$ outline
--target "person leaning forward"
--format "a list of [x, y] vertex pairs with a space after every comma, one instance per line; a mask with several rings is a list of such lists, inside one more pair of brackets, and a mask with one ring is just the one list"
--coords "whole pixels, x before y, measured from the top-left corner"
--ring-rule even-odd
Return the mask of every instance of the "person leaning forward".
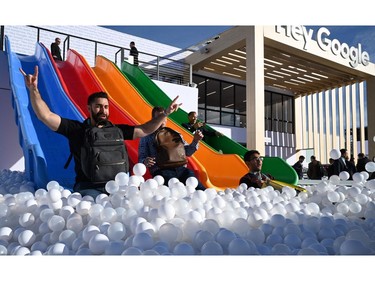
[[[39, 120], [43, 122], [49, 129], [63, 135], [68, 138], [70, 150], [74, 157], [75, 163], [75, 170], [76, 174], [75, 183], [73, 190], [82, 194], [82, 196], [89, 195], [94, 198], [101, 193], [105, 192], [105, 184], [92, 182], [87, 177], [82, 170], [81, 163], [81, 148], [83, 145], [83, 139], [87, 126], [94, 126], [103, 121], [107, 121], [109, 117], [109, 104], [108, 95], [103, 92], [94, 93], [89, 97], [87, 107], [89, 118], [82, 122], [65, 118], [58, 115], [50, 110], [50, 109], [43, 99], [38, 89], [38, 66], [35, 65], [34, 74], [26, 74], [20, 67], [20, 72], [23, 74], [26, 85], [30, 93], [30, 100], [34, 111]], [[168, 115], [178, 110], [180, 104], [177, 103], [178, 95], [166, 109], [163, 113], [143, 124], [134, 126], [123, 124], [116, 125], [123, 133], [124, 139], [135, 139], [147, 136], [160, 127]]]
[[[144, 164], [149, 170], [152, 176], [154, 177], [158, 175], [162, 176], [167, 184], [171, 178], [177, 178], [182, 182], [186, 184], [186, 180], [190, 177], [196, 177], [193, 171], [188, 168], [186, 164], [180, 165], [177, 167], [161, 167], [157, 160], [158, 148], [156, 141], [157, 130], [153, 133], [141, 139], [139, 144], [138, 153], [138, 162]], [[180, 133], [176, 132], [180, 137], [184, 147], [185, 155], [189, 157], [195, 153], [199, 147], [199, 141], [203, 138], [203, 134], [198, 130], [194, 134], [193, 141], [189, 144], [185, 141]], [[164, 108], [158, 106], [153, 108], [152, 113], [151, 111], [152, 118], [157, 118], [164, 110]], [[206, 189], [201, 182], [197, 178], [198, 184], [195, 190], [204, 190]], [[159, 129], [166, 128], [166, 119], [161, 125]]]

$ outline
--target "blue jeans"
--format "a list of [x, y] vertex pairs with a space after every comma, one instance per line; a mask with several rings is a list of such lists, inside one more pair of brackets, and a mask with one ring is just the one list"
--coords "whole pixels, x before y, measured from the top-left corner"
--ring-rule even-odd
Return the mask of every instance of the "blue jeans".
[[[186, 184], [186, 180], [190, 177], [195, 177], [195, 175], [193, 171], [183, 166], [181, 167], [165, 169], [160, 169], [156, 171], [153, 175], [153, 177], [157, 175], [159, 175], [163, 177], [165, 181], [166, 186], [167, 185], [169, 180], [174, 177], [178, 179], [183, 183]], [[206, 189], [198, 179], [198, 184], [196, 188], [196, 190], [204, 190]]]

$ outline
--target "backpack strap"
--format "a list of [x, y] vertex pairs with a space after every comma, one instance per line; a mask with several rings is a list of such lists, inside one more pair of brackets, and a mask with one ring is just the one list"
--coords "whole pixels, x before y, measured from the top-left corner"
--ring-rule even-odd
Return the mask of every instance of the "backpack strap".
[[72, 159], [73, 155], [71, 152], [64, 166], [64, 169], [67, 169]]

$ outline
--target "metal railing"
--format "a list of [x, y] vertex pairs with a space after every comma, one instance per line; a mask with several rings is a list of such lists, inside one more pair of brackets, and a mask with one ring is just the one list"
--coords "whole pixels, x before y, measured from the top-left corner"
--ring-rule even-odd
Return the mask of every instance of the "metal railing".
[[[167, 57], [163, 57], [148, 53], [139, 51], [139, 67], [152, 79], [176, 84], [187, 85], [192, 83], [192, 70], [190, 65], [185, 63], [181, 60], [175, 60]], [[28, 25], [29, 27], [37, 30], [37, 40], [39, 43], [42, 32], [58, 34], [65, 37], [62, 43], [62, 55], [64, 60], [65, 60], [67, 52], [70, 48], [71, 42], [74, 40], [81, 40], [88, 43], [87, 45], [93, 44], [93, 49], [92, 51], [95, 58], [99, 53], [99, 47], [103, 46], [111, 48], [114, 50], [113, 57], [106, 57], [117, 65], [118, 65], [126, 59], [125, 55], [130, 49], [121, 46], [98, 41], [70, 34], [36, 26]], [[4, 49], [3, 43], [5, 35], [4, 26], [0, 26], [0, 50]]]

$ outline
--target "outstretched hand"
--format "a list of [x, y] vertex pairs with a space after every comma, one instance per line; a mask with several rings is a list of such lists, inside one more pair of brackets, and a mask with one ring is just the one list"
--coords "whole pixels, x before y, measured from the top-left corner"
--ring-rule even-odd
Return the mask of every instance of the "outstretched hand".
[[34, 70], [34, 74], [33, 75], [25, 73], [22, 68], [19, 69], [22, 74], [24, 77], [27, 88], [30, 89], [32, 87], [37, 88], [38, 84], [38, 66], [35, 66]]
[[177, 96], [171, 103], [169, 106], [166, 110], [166, 114], [168, 115], [178, 110], [179, 108], [182, 104], [183, 103], [176, 103], [176, 99], [177, 100], [179, 96]]

